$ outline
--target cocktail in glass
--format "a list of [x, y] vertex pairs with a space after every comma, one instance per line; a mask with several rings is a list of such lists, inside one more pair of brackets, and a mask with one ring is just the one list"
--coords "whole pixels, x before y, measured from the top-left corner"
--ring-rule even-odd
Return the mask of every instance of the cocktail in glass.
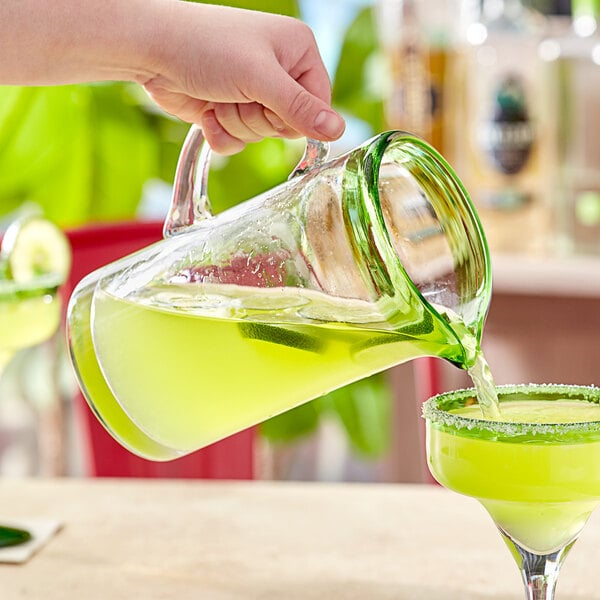
[[430, 470], [437, 481], [447, 488], [479, 500], [491, 516], [520, 568], [529, 600], [552, 600], [561, 564], [582, 530], [587, 520], [600, 501], [600, 388], [582, 386], [530, 384], [498, 387], [501, 421], [483, 420], [474, 390], [460, 390], [439, 395], [427, 401], [423, 410], [427, 425], [427, 457]]
[[11, 358], [20, 350], [40, 343], [50, 338], [57, 329], [60, 317], [60, 302], [57, 295], [59, 281], [47, 279], [36, 283], [37, 287], [26, 286], [22, 287], [12, 282], [0, 280], [0, 329], [2, 333], [0, 337], [0, 377]]
[[[58, 289], [66, 279], [70, 266], [70, 250], [64, 234], [53, 224], [38, 216], [28, 216], [13, 222], [4, 235], [0, 249], [0, 379], [9, 362], [18, 351], [46, 341], [55, 333], [60, 322], [61, 304]], [[0, 547], [21, 543], [30, 539], [30, 534], [24, 530], [0, 526]]]

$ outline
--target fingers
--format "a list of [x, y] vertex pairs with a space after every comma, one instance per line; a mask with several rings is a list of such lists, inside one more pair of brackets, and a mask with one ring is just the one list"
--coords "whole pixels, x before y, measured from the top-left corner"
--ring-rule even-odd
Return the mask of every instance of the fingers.
[[232, 103], [213, 103], [211, 109], [204, 112], [201, 121], [201, 125], [208, 143], [215, 152], [222, 154], [232, 154], [241, 150], [246, 143], [256, 142], [266, 137], [283, 137], [290, 138], [301, 137], [299, 133], [290, 128], [274, 114], [257, 103], [238, 104]]
[[325, 102], [313, 94], [305, 87], [291, 79], [281, 99], [286, 103], [281, 105], [277, 111], [281, 118], [293, 128], [304, 135], [326, 141], [332, 141], [338, 139], [343, 133], [345, 129], [345, 123], [341, 116], [337, 113]]
[[153, 101], [166, 112], [183, 120], [192, 123], [198, 123], [201, 116], [207, 107], [207, 102], [200, 99], [194, 98], [184, 93], [167, 89], [159, 83], [154, 80], [150, 80], [143, 86], [146, 92]]
[[244, 143], [257, 141], [265, 137], [276, 137], [295, 138], [304, 136], [326, 141], [336, 140], [344, 133], [345, 123], [341, 116], [331, 108], [331, 83], [315, 46], [315, 53], [307, 52], [304, 59], [298, 62], [289, 72], [279, 63], [272, 63], [262, 69], [263, 77], [258, 77], [246, 97], [253, 98], [255, 102], [221, 103], [212, 103], [215, 109], [210, 121], [216, 135], [218, 123], [223, 130], [213, 141], [207, 136], [208, 141], [217, 152], [230, 154], [225, 141], [234, 138]]
[[220, 154], [227, 155], [234, 154], [243, 150], [245, 146], [245, 142], [229, 134], [223, 127], [217, 118], [214, 110], [208, 110], [202, 115], [200, 123], [205, 138], [212, 150]]
[[248, 103], [246, 104], [238, 104], [237, 107], [240, 118], [247, 128], [262, 138], [263, 137], [297, 137], [299, 134], [286, 125], [279, 117], [264, 107], [257, 103]]
[[246, 143], [258, 141], [265, 137], [283, 137], [292, 138], [301, 136], [298, 132], [294, 131], [273, 113], [256, 103], [237, 104], [233, 103], [211, 103], [191, 97], [183, 93], [173, 91], [151, 81], [144, 86], [150, 97], [167, 112], [185, 121], [198, 124], [202, 127], [206, 140], [215, 152], [226, 155], [237, 153], [243, 149]]
[[199, 124], [202, 128], [207, 141], [215, 152], [227, 155], [241, 151], [246, 143], [255, 142], [267, 137], [295, 138], [305, 136], [328, 141], [337, 139], [344, 131], [344, 121], [323, 99], [314, 94], [328, 97], [328, 88], [323, 86], [322, 78], [310, 70], [297, 74], [298, 82], [281, 69], [282, 76], [273, 78], [270, 82], [270, 91], [268, 102], [210, 102], [192, 97], [183, 92], [167, 89], [160, 81], [152, 80], [143, 85], [151, 98], [167, 112], [187, 122]]
[[262, 90], [269, 90], [269, 96], [264, 96], [259, 100], [281, 119], [292, 130], [304, 136], [319, 139], [325, 141], [332, 141], [338, 139], [343, 133], [345, 129], [345, 123], [342, 117], [332, 109], [328, 101], [329, 93], [329, 84], [324, 84], [322, 74], [312, 69], [299, 74], [297, 80], [280, 68], [277, 78], [271, 70], [271, 81], [263, 85]]
[[202, 120], [202, 126], [207, 140], [215, 152], [222, 154], [231, 154], [240, 151], [246, 143], [258, 141], [266, 137], [277, 137], [294, 138], [305, 136], [327, 141], [338, 139], [344, 133], [345, 125], [343, 119], [330, 106], [328, 102], [314, 94], [311, 90], [328, 97], [329, 89], [312, 70], [299, 75], [297, 82], [286, 74], [284, 86], [279, 88], [279, 95], [273, 102], [271, 107], [256, 102], [242, 103], [212, 103], [213, 109], [204, 113]]
[[246, 142], [254, 142], [266, 137], [281, 135], [288, 129], [284, 123], [279, 120], [274, 122], [268, 120], [266, 117], [262, 107], [256, 103], [237, 104], [235, 103], [214, 103], [214, 109], [215, 115], [220, 124], [230, 135]]
[[301, 137], [300, 133], [291, 129], [276, 115], [267, 109], [255, 103], [248, 104], [215, 104], [203, 113], [200, 119], [200, 123], [205, 137], [212, 149], [219, 154], [228, 155], [241, 151], [247, 143], [259, 141], [266, 137], [277, 137], [294, 138]]

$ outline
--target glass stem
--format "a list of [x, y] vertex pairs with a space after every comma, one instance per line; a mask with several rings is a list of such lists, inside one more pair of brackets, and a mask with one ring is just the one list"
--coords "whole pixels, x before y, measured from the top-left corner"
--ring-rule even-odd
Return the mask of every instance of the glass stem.
[[572, 541], [561, 549], [545, 555], [536, 554], [524, 549], [504, 532], [500, 531], [520, 570], [525, 587], [526, 600], [554, 600], [556, 584], [561, 566], [566, 556], [576, 540]]

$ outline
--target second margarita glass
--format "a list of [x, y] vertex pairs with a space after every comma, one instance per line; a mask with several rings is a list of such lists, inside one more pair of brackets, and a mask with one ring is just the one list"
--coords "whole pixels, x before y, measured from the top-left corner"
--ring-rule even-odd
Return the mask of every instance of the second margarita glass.
[[436, 396], [425, 403], [423, 412], [427, 422], [427, 457], [430, 470], [437, 481], [448, 489], [478, 499], [493, 519], [521, 570], [527, 600], [552, 600], [561, 564], [582, 530], [587, 520], [600, 501], [600, 389], [596, 387], [530, 384], [498, 387], [502, 421], [484, 421], [473, 390], [461, 390]]

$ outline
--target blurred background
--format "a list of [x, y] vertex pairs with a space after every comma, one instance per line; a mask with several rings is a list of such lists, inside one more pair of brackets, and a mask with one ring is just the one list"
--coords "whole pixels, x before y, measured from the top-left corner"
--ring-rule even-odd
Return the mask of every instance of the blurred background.
[[[239, 0], [217, 3], [288, 14], [305, 20], [314, 30], [333, 84], [333, 103], [348, 121], [347, 133], [332, 147], [332, 154], [344, 152], [384, 129], [403, 129], [424, 136], [450, 161], [467, 187], [482, 219], [493, 256], [494, 293], [482, 344], [498, 383], [541, 382], [600, 384], [600, 168], [600, 53], [598, 1], [440, 0]], [[337, 391], [273, 419], [237, 440], [161, 466], [127, 456], [95, 421], [78, 392], [67, 360], [63, 328], [50, 342], [18, 353], [0, 382], [0, 475], [192, 477], [413, 482], [430, 482], [425, 463], [420, 404], [429, 394], [469, 384], [463, 373], [437, 359], [417, 360]], [[73, 273], [65, 295], [82, 276], [102, 264], [158, 239], [169, 203], [176, 161], [189, 126], [159, 111], [138, 86], [119, 82], [46, 88], [0, 87], [0, 229], [33, 206], [67, 232], [73, 247]], [[216, 213], [283, 182], [302, 154], [303, 143], [272, 140], [250, 145], [236, 157], [214, 157], [209, 180], [211, 203]]]

